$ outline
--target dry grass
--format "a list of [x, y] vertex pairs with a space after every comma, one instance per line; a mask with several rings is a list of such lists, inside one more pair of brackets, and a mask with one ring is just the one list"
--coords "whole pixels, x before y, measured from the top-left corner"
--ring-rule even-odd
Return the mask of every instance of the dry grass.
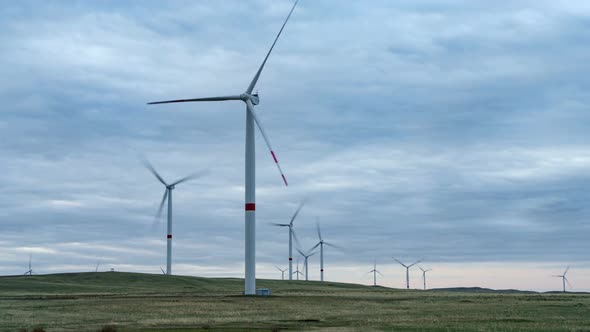
[[180, 329], [184, 331], [245, 331], [250, 330], [271, 331], [290, 330], [356, 331], [590, 331], [590, 296], [569, 294], [514, 294], [405, 291], [354, 285], [315, 282], [259, 281], [260, 287], [270, 287], [275, 295], [265, 298], [239, 296], [243, 281], [236, 279], [211, 279], [118, 273], [88, 273], [84, 274], [0, 278], [0, 330], [16, 331], [24, 327], [30, 331], [33, 327], [42, 326], [48, 331], [102, 331], [107, 326], [116, 327], [117, 331], [164, 331]]

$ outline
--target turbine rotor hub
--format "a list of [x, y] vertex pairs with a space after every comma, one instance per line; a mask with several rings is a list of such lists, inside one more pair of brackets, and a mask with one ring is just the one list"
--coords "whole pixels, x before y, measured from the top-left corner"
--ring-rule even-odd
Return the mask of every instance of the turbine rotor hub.
[[245, 102], [248, 100], [250, 100], [253, 105], [258, 105], [259, 103], [259, 97], [258, 93], [251, 94], [245, 93], [244, 93], [240, 95], [240, 99]]

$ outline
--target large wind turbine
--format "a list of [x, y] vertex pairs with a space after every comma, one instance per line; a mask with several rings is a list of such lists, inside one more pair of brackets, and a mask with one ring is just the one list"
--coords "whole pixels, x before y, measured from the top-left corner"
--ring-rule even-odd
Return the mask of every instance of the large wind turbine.
[[406, 281], [407, 289], [409, 289], [410, 288], [409, 283], [409, 269], [413, 266], [422, 261], [420, 260], [419, 260], [410, 265], [406, 265], [397, 259], [395, 257], [394, 260], [398, 262], [401, 265], [406, 268]]
[[143, 159], [143, 162], [146, 167], [156, 178], [160, 182], [166, 187], [165, 191], [156, 216], [156, 220], [160, 219], [164, 205], [167, 201], [167, 256], [166, 275], [172, 274], [172, 204], [172, 192], [178, 184], [200, 177], [204, 173], [202, 172], [196, 173], [189, 175], [169, 184], [161, 177], [149, 161]]
[[570, 267], [568, 266], [562, 275], [555, 275], [552, 277], [558, 277], [562, 278], [563, 287], [563, 291], [565, 294], [566, 290], [566, 282], [571, 288], [571, 284], [570, 284], [568, 279], [567, 279], [566, 275], [569, 270]]
[[426, 290], [426, 273], [432, 270], [433, 269], [428, 269], [424, 270], [421, 266], [418, 266], [421, 271], [422, 271], [423, 285], [423, 289]]
[[376, 275], [377, 273], [382, 276], [384, 276], [377, 270], [376, 269], [376, 259], [374, 262], [374, 266], [373, 270], [372, 270], [367, 273], [373, 273], [374, 279], [374, 285], [372, 286], [377, 286], [376, 279]]
[[29, 276], [33, 274], [32, 265], [32, 255], [31, 253], [29, 257], [28, 270], [23, 274], [25, 275], [29, 275]]
[[336, 246], [323, 240], [321, 233], [319, 221], [316, 225], [317, 227], [317, 232], [319, 240], [319, 242], [309, 250], [312, 251], [319, 246], [320, 248], [320, 265], [321, 281], [324, 281], [324, 257], [323, 255], [324, 245], [330, 246], [336, 248]]
[[289, 227], [289, 257], [288, 261], [289, 265], [289, 280], [292, 280], [292, 273], [293, 275], [292, 266], [292, 262], [293, 258], [292, 253], [292, 242], [293, 236], [298, 243], [297, 238], [294, 231], [293, 226], [294, 221], [297, 216], [305, 203], [305, 199], [304, 201], [302, 201], [292, 217], [289, 224], [282, 224], [274, 223], [273, 225], [281, 227]]
[[300, 255], [304, 257], [304, 262], [305, 276], [305, 280], [308, 281], [308, 258], [317, 253], [315, 252], [308, 252], [308, 254], [303, 253], [300, 249], [297, 249], [297, 250], [300, 254]]
[[282, 273], [282, 279], [280, 280], [284, 280], [284, 273], [289, 269], [282, 269], [277, 266], [274, 267]]
[[232, 100], [242, 100], [246, 105], [246, 133], [245, 156], [245, 289], [244, 294], [248, 295], [252, 295], [256, 294], [255, 251], [255, 135], [255, 124], [258, 127], [268, 147], [285, 185], [289, 185], [282, 171], [274, 151], [257, 115], [255, 114], [254, 106], [259, 104], [259, 98], [258, 94], [253, 92], [262, 71], [275, 45], [297, 4], [298, 0], [295, 2], [264, 59], [245, 92], [238, 95], [234, 95], [215, 97], [184, 99], [152, 102], [147, 104], [155, 104], [189, 102], [221, 101]]

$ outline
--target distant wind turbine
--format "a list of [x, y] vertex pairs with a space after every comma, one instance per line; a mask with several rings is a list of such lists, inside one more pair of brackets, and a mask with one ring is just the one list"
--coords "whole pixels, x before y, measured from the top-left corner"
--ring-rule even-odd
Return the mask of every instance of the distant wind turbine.
[[274, 267], [282, 273], [282, 279], [280, 280], [284, 280], [284, 273], [289, 269], [282, 269], [277, 266]]
[[305, 200], [303, 200], [295, 212], [290, 221], [288, 224], [285, 224], [273, 223], [273, 225], [281, 227], [288, 227], [289, 229], [289, 256], [288, 260], [289, 266], [289, 280], [292, 280], [292, 273], [293, 275], [292, 266], [292, 262], [293, 258], [292, 253], [292, 240], [294, 237], [297, 243], [299, 242], [293, 228], [294, 226], [293, 224], [295, 219], [298, 215], [305, 203]]
[[166, 275], [172, 274], [172, 192], [175, 188], [175, 186], [184, 182], [195, 179], [201, 176], [205, 173], [203, 171], [189, 175], [169, 184], [161, 177], [149, 161], [144, 158], [143, 162], [145, 166], [156, 178], [160, 182], [165, 186], [165, 191], [156, 216], [156, 220], [160, 219], [164, 205], [167, 201], [167, 256]]
[[319, 242], [314, 246], [310, 249], [310, 252], [317, 248], [319, 245], [320, 249], [320, 265], [321, 281], [324, 281], [324, 254], [323, 256], [324, 249], [324, 245], [330, 246], [336, 248], [338, 248], [336, 246], [323, 240], [321, 233], [319, 221], [316, 225], [317, 227], [317, 232], [319, 240]]
[[308, 281], [308, 261], [309, 257], [310, 257], [317, 253], [318, 252], [309, 252], [306, 254], [304, 253], [299, 249], [296, 250], [304, 257], [304, 258], [305, 280]]
[[572, 287], [567, 278], [566, 275], [570, 268], [569, 266], [568, 266], [562, 275], [555, 275], [552, 277], [557, 277], [562, 278], [563, 287], [563, 291], [565, 294], [566, 290], [566, 282], [570, 288]]
[[98, 272], [98, 269], [100, 265], [100, 263], [99, 261], [96, 265], [95, 270], [95, 272]]
[[432, 271], [432, 269], [428, 269], [424, 270], [421, 266], [418, 266], [421, 271], [422, 271], [423, 285], [423, 289], [426, 290], [426, 273], [430, 271]]
[[171, 100], [154, 102], [147, 103], [151, 104], [177, 103], [186, 102], [196, 102], [238, 100], [243, 101], [246, 105], [246, 124], [245, 165], [245, 279], [245, 287], [244, 294], [248, 295], [252, 295], [256, 294], [256, 278], [255, 245], [256, 238], [255, 234], [255, 125], [257, 125], [263, 137], [286, 187], [288, 184], [277, 158], [259, 118], [254, 109], [254, 106], [259, 104], [259, 98], [258, 93], [253, 93], [255, 87], [266, 63], [273, 49], [285, 26], [296, 6], [298, 1], [295, 2], [264, 59], [245, 92], [238, 95], [215, 97]]
[[397, 259], [395, 257], [394, 260], [398, 262], [401, 265], [406, 268], [406, 285], [408, 290], [410, 288], [409, 281], [409, 269], [413, 266], [421, 262], [421, 260], [419, 260], [410, 265], [406, 265]]
[[24, 275], [28, 275], [30, 276], [34, 273], [32, 269], [32, 254], [29, 255], [28, 269], [24, 274]]
[[299, 276], [304, 274], [299, 270], [299, 257], [297, 258], [296, 267], [296, 271], [293, 272], [293, 274], [296, 274], [296, 280], [299, 280]]
[[367, 273], [373, 273], [374, 281], [374, 282], [373, 286], [377, 286], [376, 279], [376, 274], [378, 274], [382, 276], [383, 276], [376, 268], [376, 259], [374, 262], [374, 266], [373, 270], [372, 270]]

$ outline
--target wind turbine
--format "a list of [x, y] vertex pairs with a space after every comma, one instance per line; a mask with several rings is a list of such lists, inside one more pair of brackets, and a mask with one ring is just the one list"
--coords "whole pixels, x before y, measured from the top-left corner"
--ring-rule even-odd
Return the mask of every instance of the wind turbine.
[[401, 265], [406, 268], [406, 281], [407, 289], [409, 289], [410, 288], [409, 283], [409, 269], [413, 266], [422, 261], [420, 260], [419, 260], [410, 265], [406, 265], [397, 259], [395, 257], [394, 260], [398, 262]]
[[302, 275], [301, 271], [299, 271], [299, 256], [297, 259], [296, 267], [296, 271], [295, 271], [292, 273], [297, 275], [296, 279], [299, 280], [299, 275]]
[[304, 257], [304, 258], [305, 280], [308, 281], [308, 258], [317, 253], [315, 252], [309, 252], [307, 255], [304, 253], [299, 249], [296, 250]]
[[298, 244], [298, 241], [299, 243], [295, 234], [293, 223], [295, 219], [304, 205], [305, 204], [305, 200], [303, 200], [295, 212], [290, 221], [290, 223], [286, 224], [282, 224], [274, 223], [273, 225], [281, 227], [289, 227], [289, 280], [292, 280], [292, 273], [293, 275], [292, 266], [292, 242], [293, 236]]
[[32, 266], [32, 254], [30, 254], [29, 258], [28, 269], [24, 274], [25, 275], [29, 275], [30, 277], [33, 273]]
[[425, 270], [420, 266], [418, 266], [422, 272], [423, 284], [423, 289], [426, 290], [426, 273], [432, 270], [433, 269], [429, 269]]
[[282, 280], [284, 280], [284, 273], [289, 269], [282, 269], [277, 266], [274, 267], [282, 273]]
[[377, 270], [376, 269], [376, 259], [374, 262], [374, 269], [368, 272], [369, 273], [373, 273], [374, 279], [374, 285], [372, 286], [377, 286], [376, 279], [376, 275], [377, 273], [382, 276], [384, 276]]
[[98, 272], [98, 269], [100, 265], [100, 262], [98, 262], [95, 268], [95, 272]]
[[320, 248], [320, 263], [321, 281], [324, 281], [324, 259], [323, 255], [324, 245], [330, 246], [336, 248], [336, 246], [323, 240], [323, 239], [321, 235], [320, 225], [318, 221], [316, 225], [317, 227], [317, 232], [319, 240], [319, 242], [314, 246], [310, 249], [310, 252], [319, 246]]
[[552, 277], [558, 277], [562, 278], [563, 287], [563, 291], [565, 294], [566, 290], [566, 281], [570, 288], [572, 287], [567, 278], [566, 275], [570, 268], [569, 266], [568, 266], [562, 275], [555, 275]]
[[238, 95], [234, 95], [215, 97], [184, 99], [153, 102], [147, 104], [179, 103], [184, 102], [200, 102], [213, 101], [242, 100], [246, 105], [246, 133], [245, 156], [245, 287], [244, 294], [248, 295], [252, 295], [256, 294], [255, 234], [255, 125], [258, 127], [263, 137], [286, 187], [288, 184], [268, 138], [254, 109], [254, 106], [259, 104], [259, 98], [258, 93], [253, 93], [255, 87], [262, 71], [275, 45], [297, 4], [298, 0], [293, 5], [288, 15], [264, 59], [245, 92]]
[[202, 176], [203, 172], [194, 173], [169, 184], [161, 177], [149, 161], [144, 159], [143, 162], [145, 166], [156, 178], [160, 182], [165, 186], [165, 191], [156, 216], [156, 220], [160, 219], [164, 205], [167, 201], [167, 256], [166, 275], [172, 274], [172, 211], [172, 192], [175, 188], [175, 186], [182, 183]]

